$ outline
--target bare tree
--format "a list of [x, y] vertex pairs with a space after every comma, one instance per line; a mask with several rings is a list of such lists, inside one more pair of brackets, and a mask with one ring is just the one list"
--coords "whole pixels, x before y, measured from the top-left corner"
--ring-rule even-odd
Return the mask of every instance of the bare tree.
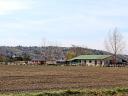
[[44, 49], [47, 45], [47, 41], [44, 37], [42, 40], [42, 47], [44, 47]]
[[122, 53], [122, 52], [125, 47], [125, 42], [123, 41], [123, 37], [121, 33], [119, 32], [118, 31], [116, 27], [113, 32], [110, 34], [109, 35], [106, 41], [105, 42], [105, 46], [107, 50], [107, 51], [111, 52], [114, 56], [114, 62], [112, 63], [116, 64], [117, 62], [117, 55]]

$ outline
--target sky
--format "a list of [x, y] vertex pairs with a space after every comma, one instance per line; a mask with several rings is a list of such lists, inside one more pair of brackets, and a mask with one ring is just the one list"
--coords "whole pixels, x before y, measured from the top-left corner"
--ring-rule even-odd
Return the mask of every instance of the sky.
[[0, 46], [16, 46], [20, 45], [25, 46], [42, 46], [45, 42], [45, 45], [52, 45], [69, 46], [74, 45], [87, 47], [89, 48], [105, 50], [104, 45], [104, 41], [108, 34], [108, 32], [113, 31], [114, 28], [117, 27], [119, 32], [124, 36], [124, 39], [127, 39], [128, 35], [128, 10], [127, 12], [128, 6], [128, 0], [0, 0]]

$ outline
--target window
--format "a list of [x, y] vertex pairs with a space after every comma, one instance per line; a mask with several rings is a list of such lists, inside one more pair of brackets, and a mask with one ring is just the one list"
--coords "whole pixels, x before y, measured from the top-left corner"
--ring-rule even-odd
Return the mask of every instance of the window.
[[84, 62], [86, 65], [86, 60]]
[[95, 65], [97, 65], [97, 60], [95, 60]]
[[100, 64], [102, 64], [102, 61], [100, 61]]

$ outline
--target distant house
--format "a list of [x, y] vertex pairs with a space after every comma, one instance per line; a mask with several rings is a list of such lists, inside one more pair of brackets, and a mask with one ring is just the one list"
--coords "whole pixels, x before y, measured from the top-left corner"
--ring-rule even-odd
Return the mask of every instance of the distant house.
[[37, 56], [33, 57], [31, 61], [30, 60], [29, 64], [38, 65], [45, 65], [46, 63], [46, 58], [42, 56]]
[[92, 66], [107, 66], [111, 63], [113, 58], [112, 57], [111, 55], [80, 55], [80, 56], [73, 58], [69, 60], [68, 59], [69, 64], [74, 65], [79, 65]]
[[39, 65], [43, 65], [46, 64], [46, 61], [42, 59], [32, 59], [31, 62], [31, 64]]
[[50, 60], [45, 62], [47, 63], [45, 64], [50, 65], [57, 65], [56, 60]]

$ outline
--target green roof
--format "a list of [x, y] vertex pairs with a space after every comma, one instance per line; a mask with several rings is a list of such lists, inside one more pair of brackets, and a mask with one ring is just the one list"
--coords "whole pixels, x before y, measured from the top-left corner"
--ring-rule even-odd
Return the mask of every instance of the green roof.
[[79, 60], [101, 60], [111, 57], [111, 55], [81, 55], [79, 56], [71, 59], [68, 61]]

